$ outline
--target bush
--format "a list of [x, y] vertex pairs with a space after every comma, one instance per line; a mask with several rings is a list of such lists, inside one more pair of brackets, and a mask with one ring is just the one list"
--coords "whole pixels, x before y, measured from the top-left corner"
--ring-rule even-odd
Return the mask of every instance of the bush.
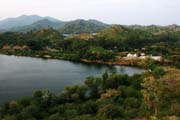
[[115, 105], [113, 104], [109, 104], [107, 105], [106, 105], [99, 109], [98, 114], [98, 115], [103, 117], [112, 119], [116, 117], [122, 117], [123, 116], [123, 112]]
[[155, 67], [152, 72], [155, 77], [157, 78], [165, 74], [166, 73], [164, 69], [161, 67]]

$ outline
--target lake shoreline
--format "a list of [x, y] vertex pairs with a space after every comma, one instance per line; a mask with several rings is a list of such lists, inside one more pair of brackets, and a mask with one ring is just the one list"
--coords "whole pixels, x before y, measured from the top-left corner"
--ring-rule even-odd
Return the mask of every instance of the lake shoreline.
[[137, 67], [142, 68], [140, 66], [133, 64], [132, 64], [128, 61], [124, 62], [116, 61], [106, 61], [96, 60], [92, 60], [82, 59], [79, 61], [86, 63], [93, 63], [98, 64], [111, 65], [115, 65], [126, 66], [133, 67]]
[[137, 64], [133, 63], [129, 61], [109, 61], [95, 60], [81, 59], [77, 60], [67, 59], [63, 57], [53, 57], [49, 55], [39, 56], [41, 55], [33, 55], [29, 56], [31, 55], [27, 55], [11, 54], [7, 54], [3, 52], [1, 52], [0, 55], [14, 56], [21, 57], [26, 57], [37, 58], [47, 60], [47, 59], [54, 60], [62, 60], [74, 62], [93, 64], [109, 65], [114, 65], [127, 66], [132, 67], [143, 68]]

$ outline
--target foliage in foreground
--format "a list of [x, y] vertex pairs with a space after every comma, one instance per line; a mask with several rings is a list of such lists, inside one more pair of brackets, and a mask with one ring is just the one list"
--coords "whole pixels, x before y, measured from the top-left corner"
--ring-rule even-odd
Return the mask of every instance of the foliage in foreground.
[[37, 119], [58, 120], [65, 119], [72, 119], [76, 120], [83, 119], [83, 120], [88, 119], [102, 119], [125, 118], [132, 118], [140, 116], [140, 117], [145, 115], [146, 113], [137, 111], [144, 111], [145, 108], [143, 106], [143, 96], [141, 92], [140, 93], [141, 88], [140, 84], [142, 81], [142, 75], [136, 75], [132, 77], [125, 75], [111, 74], [110, 76], [107, 72], [102, 75], [103, 76], [98, 78], [92, 77], [87, 78], [84, 85], [78, 85], [66, 87], [62, 93], [57, 96], [48, 91], [38, 91], [34, 92], [33, 97], [28, 98], [24, 98], [20, 100], [15, 101], [11, 101], [1, 106], [0, 112], [1, 114], [1, 119], [7, 120], [10, 119], [10, 120]]
[[[179, 76], [175, 75], [173, 77], [173, 73], [167, 73], [159, 78], [154, 77], [152, 73], [148, 73], [144, 74], [131, 76], [113, 73], [109, 75], [106, 71], [101, 77], [89, 77], [85, 80], [84, 85], [78, 85], [66, 87], [63, 92], [59, 95], [55, 95], [48, 90], [42, 91], [35, 91], [32, 97], [24, 98], [17, 100], [8, 102], [4, 104], [0, 107], [0, 119], [3, 120], [62, 120], [110, 120], [112, 119], [117, 120], [132, 119], [136, 118], [143, 119], [155, 119], [160, 118], [164, 119], [170, 116], [170, 118], [176, 118], [180, 117], [180, 97], [179, 93], [180, 83]], [[179, 70], [169, 70], [175, 73], [180, 73]], [[171, 78], [168, 76], [171, 75]]]

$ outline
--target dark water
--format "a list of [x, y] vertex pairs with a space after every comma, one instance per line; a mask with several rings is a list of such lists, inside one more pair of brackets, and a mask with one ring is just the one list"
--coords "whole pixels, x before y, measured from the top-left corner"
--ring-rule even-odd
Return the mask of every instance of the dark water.
[[100, 75], [107, 69], [112, 72], [126, 73], [130, 75], [143, 72], [143, 70], [138, 68], [119, 66], [118, 66], [97, 65], [93, 64], [75, 63], [67, 61], [59, 60], [48, 60], [26, 57], [20, 57], [12, 56], [0, 55], [0, 103], [10, 100], [18, 98], [23, 96], [27, 96], [32, 95], [32, 91], [39, 89], [43, 90], [44, 89], [48, 89], [53, 92], [58, 93], [60, 93], [64, 87], [69, 85], [83, 83], [84, 79], [88, 76], [96, 76]]

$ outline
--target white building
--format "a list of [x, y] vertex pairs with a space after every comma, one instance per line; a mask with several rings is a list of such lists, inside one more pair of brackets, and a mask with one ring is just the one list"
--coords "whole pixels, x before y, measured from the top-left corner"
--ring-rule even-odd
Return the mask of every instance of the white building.
[[162, 59], [162, 57], [160, 56], [151, 56], [150, 58], [157, 61], [161, 61]]
[[123, 57], [128, 60], [133, 59], [138, 59], [143, 60], [149, 58], [157, 61], [161, 61], [162, 60], [162, 56], [158, 56], [146, 55], [144, 53], [140, 53], [142, 54], [138, 57], [138, 55], [137, 54], [133, 54], [129, 53], [129, 55], [128, 53], [126, 57]]

